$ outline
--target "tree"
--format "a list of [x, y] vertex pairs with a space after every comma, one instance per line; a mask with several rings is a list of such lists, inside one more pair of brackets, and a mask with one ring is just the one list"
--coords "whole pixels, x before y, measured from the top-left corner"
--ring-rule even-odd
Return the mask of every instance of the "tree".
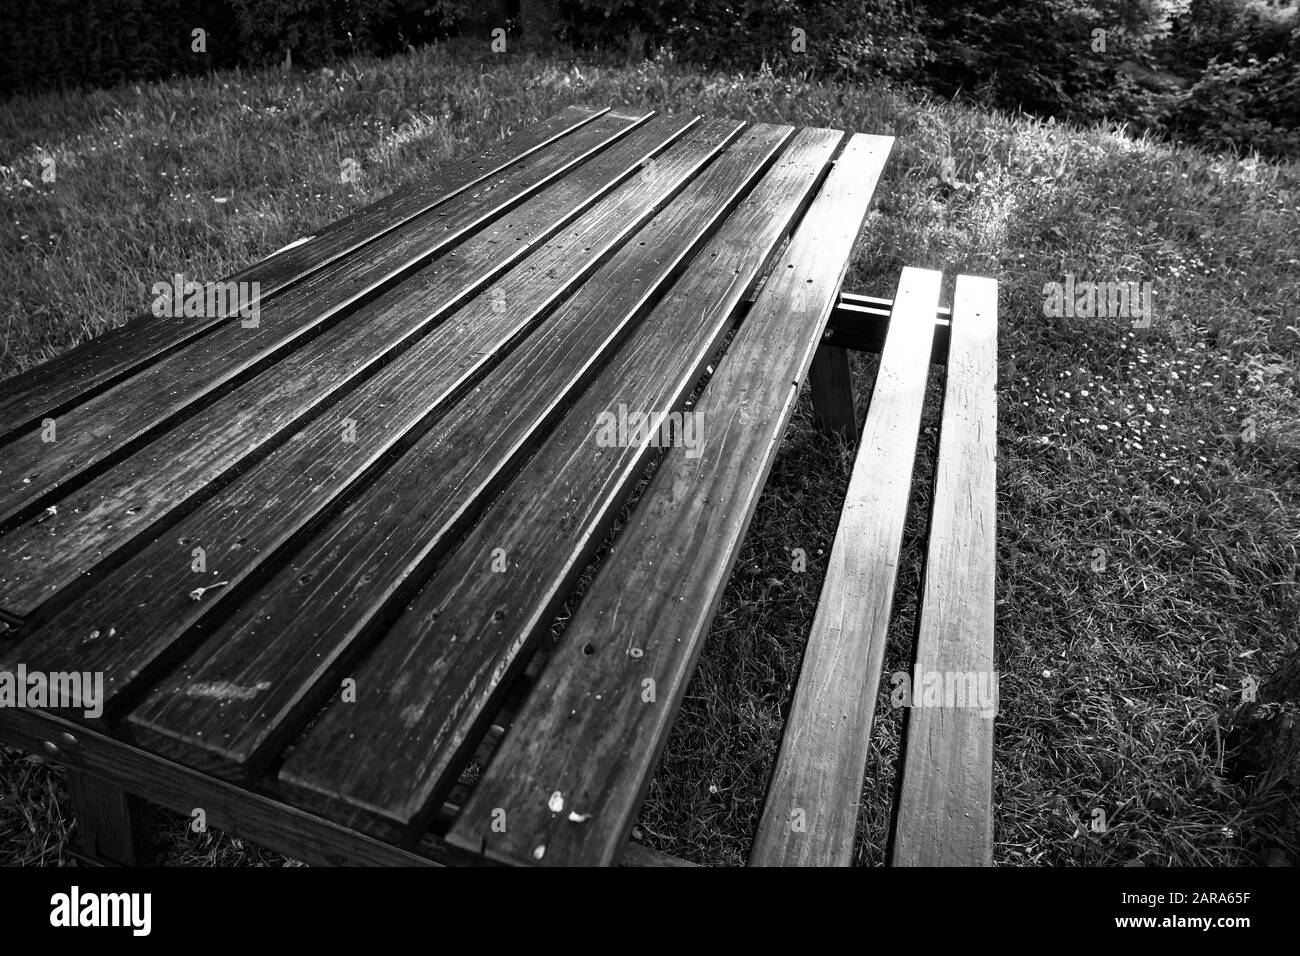
[[555, 31], [557, 24], [557, 0], [520, 0], [519, 4], [521, 25], [524, 41], [527, 45], [542, 49], [549, 49], [555, 45]]

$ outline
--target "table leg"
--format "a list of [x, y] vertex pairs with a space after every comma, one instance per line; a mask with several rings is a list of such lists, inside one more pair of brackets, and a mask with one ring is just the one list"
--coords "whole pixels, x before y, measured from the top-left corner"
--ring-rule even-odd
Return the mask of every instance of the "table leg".
[[114, 785], [84, 772], [68, 769], [67, 778], [77, 823], [77, 845], [74, 852], [91, 862], [103, 865], [136, 866], [143, 849], [142, 802]]
[[839, 433], [850, 443], [855, 440], [857, 432], [848, 350], [840, 347], [822, 344], [818, 346], [811, 365], [809, 377], [815, 422], [823, 430], [829, 433]]

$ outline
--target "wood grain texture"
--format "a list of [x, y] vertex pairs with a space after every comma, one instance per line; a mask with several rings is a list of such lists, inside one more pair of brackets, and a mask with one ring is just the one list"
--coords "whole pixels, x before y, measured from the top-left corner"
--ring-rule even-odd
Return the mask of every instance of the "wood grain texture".
[[[456, 399], [465, 395], [513, 342], [585, 279], [597, 262], [648, 217], [676, 180], [684, 182], [736, 131], [737, 123], [703, 125], [658, 160], [661, 177], [627, 182], [582, 219], [582, 228], [564, 230], [496, 283], [501, 297], [481, 294], [376, 375], [157, 538], [44, 623], [14, 651], [16, 658], [57, 671], [56, 660], [81, 661], [78, 668], [103, 670], [105, 701], [109, 704], [150, 670], [159, 669], [203, 633], [186, 634], [198, 622], [211, 628], [295, 546], [336, 511], [348, 495], [379, 473]], [[305, 585], [322, 573], [318, 566], [299, 571]], [[204, 550], [204, 571], [194, 571], [193, 548]], [[248, 691], [242, 684], [217, 697], [229, 698]], [[195, 586], [212, 587], [225, 583], [192, 599]], [[421, 488], [422, 474], [403, 491]]]
[[[622, 202], [605, 211], [608, 235], [588, 233], [567, 248], [594, 257], [631, 234], [624, 246], [547, 320], [542, 332], [525, 340], [447, 416], [437, 422], [278, 571], [130, 717], [141, 737], [202, 766], [237, 766], [259, 762], [300, 729], [298, 722], [320, 706], [319, 692], [331, 690], [331, 673], [377, 619], [396, 610], [426, 570], [495, 489], [511, 475], [528, 448], [544, 434], [553, 413], [601, 360], [600, 343], [615, 340], [618, 326], [635, 320], [644, 299], [673, 274], [675, 264], [695, 242], [690, 229], [710, 229], [709, 199], [723, 206], [750, 164], [762, 163], [762, 149], [738, 145], [717, 161], [656, 219], [632, 235], [641, 217]], [[734, 121], [711, 123], [656, 162], [654, 175], [629, 184], [629, 193], [653, 209], [652, 196], [666, 197], [707, 163], [740, 129]], [[508, 297], [520, 311], [544, 309], [566, 271], [542, 263], [529, 274], [543, 277], [548, 287]], [[195, 695], [194, 687], [261, 688], [255, 694], [217, 696]], [[372, 698], [376, 682], [358, 680]], [[366, 709], [350, 702], [348, 712]], [[610, 286], [613, 276], [627, 281]]]
[[[957, 279], [927, 554], [916, 641], [916, 661], [912, 682], [913, 705], [907, 714], [906, 743], [892, 857], [894, 865], [951, 866], [989, 866], [992, 861], [992, 776], [997, 677], [994, 667], [996, 464], [997, 283], [993, 279], [962, 275]], [[930, 701], [923, 692], [927, 682], [935, 687], [943, 680], [944, 698]]]
[[[539, 451], [396, 622], [357, 679], [370, 687], [393, 687], [356, 708], [337, 708], [335, 737], [363, 720], [394, 755], [382, 780], [343, 772], [353, 748], [351, 741], [331, 741], [320, 724], [285, 767], [313, 781], [314, 791], [340, 802], [384, 809], [390, 827], [402, 829], [438, 802], [497, 700], [551, 619], [553, 611], [637, 477], [650, 439], [630, 445], [603, 445], [594, 441], [593, 425], [601, 415], [622, 405], [643, 410], [667, 410], [682, 400], [725, 333], [728, 317], [755, 279], [825, 167], [840, 133], [805, 131], [695, 257], [690, 266], [570, 410]], [[313, 752], [331, 755], [310, 777], [296, 767]], [[757, 143], [779, 143], [789, 131], [758, 127]], [[398, 724], [390, 715], [414, 710], [421, 716]], [[494, 553], [505, 563], [494, 570]], [[401, 686], [390, 683], [401, 673]]]
[[849, 865], [890, 616], [926, 386], [935, 315], [942, 279], [940, 272], [904, 268], [877, 377], [794, 696], [759, 828], [751, 851], [750, 865]]
[[[666, 117], [649, 122], [461, 244], [454, 255], [442, 258], [350, 314], [322, 334], [58, 501], [55, 514], [40, 514], [0, 537], [0, 607], [19, 620], [31, 621], [42, 604], [72, 585], [89, 586], [105, 564], [166, 527], [195, 497], [284, 438], [290, 430], [347, 393], [465, 302], [591, 207], [683, 133], [693, 121]], [[497, 350], [514, 327], [495, 311], [475, 334], [461, 316], [454, 337], [488, 356]], [[647, 216], [658, 194], [648, 193], [639, 208], [629, 202], [622, 208], [625, 216]], [[545, 258], [537, 261], [552, 269], [557, 263]], [[584, 233], [584, 222], [574, 222], [573, 229]], [[595, 211], [596, 222], [608, 218]], [[491, 292], [505, 297], [504, 287]]]
[[[519, 161], [608, 111], [575, 105], [425, 179], [412, 184], [328, 226], [302, 244], [286, 248], [227, 277], [222, 282], [258, 282], [260, 287], [256, 301], [266, 301], [304, 277]], [[50, 416], [57, 416], [222, 322], [224, 317], [179, 320], [144, 314], [51, 360], [0, 383], [0, 442]]]
[[824, 340], [815, 351], [809, 373], [809, 383], [815, 423], [825, 432], [839, 435], [850, 444], [855, 440], [857, 433], [852, 381], [848, 353], [845, 349], [829, 345]]
[[0, 524], [33, 512], [57, 490], [81, 479], [87, 470], [125, 455], [131, 446], [211, 395], [260, 369], [349, 308], [445, 251], [623, 136], [639, 122], [606, 116], [587, 124], [549, 148], [512, 166], [449, 201], [431, 215], [419, 217], [300, 281], [264, 308], [255, 329], [233, 320], [57, 419], [57, 441], [45, 442], [40, 429], [25, 433], [0, 450]]
[[[520, 351], [497, 371], [504, 377], [485, 388], [481, 405], [457, 408], [450, 420], [466, 415], [467, 428], [455, 423], [460, 444], [444, 446], [450, 460], [477, 452], [489, 463], [522, 444], [530, 431], [540, 440], [690, 261], [705, 240], [750, 189], [792, 130], [758, 126], [741, 137], [574, 296], [576, 322], [560, 327], [558, 318], [535, 348]], [[456, 749], [435, 719], [442, 712], [471, 720], [487, 713], [458, 707], [461, 696], [473, 707], [483, 706], [474, 683], [439, 682], [459, 655], [445, 646], [462, 639], [441, 629], [430, 636], [399, 626], [390, 631], [356, 672], [357, 685], [370, 689], [366, 701], [328, 709], [283, 765], [281, 780], [317, 799], [355, 808], [357, 823], [378, 833], [418, 831], [430, 807], [406, 783], [408, 766], [421, 788], [436, 787], [449, 770], [448, 757]], [[355, 761], [370, 762], [375, 751], [357, 752], [354, 747], [358, 726], [393, 743], [379, 780], [355, 771]], [[468, 500], [487, 500], [474, 486], [486, 481], [470, 472], [474, 484], [459, 479], [443, 494], [458, 511]], [[420, 540], [433, 539], [421, 530]]]
[[[893, 139], [856, 135], [850, 139], [762, 289], [695, 408], [705, 422], [705, 439], [696, 458], [675, 447], [668, 452], [576, 611], [539, 680], [473, 794], [464, 820], [450, 835], [496, 859], [538, 865], [615, 864], [636, 815], [739, 548], [840, 284]], [[506, 833], [483, 832], [481, 813], [490, 806], [506, 810]]]

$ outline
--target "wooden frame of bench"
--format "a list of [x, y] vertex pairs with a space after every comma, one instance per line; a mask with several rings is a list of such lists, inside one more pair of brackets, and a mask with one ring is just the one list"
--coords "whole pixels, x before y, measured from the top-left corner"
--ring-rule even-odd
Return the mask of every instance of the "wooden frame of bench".
[[[514, 650], [455, 747], [477, 743], [487, 770], [474, 790], [453, 795], [458, 752], [441, 745], [436, 773], [422, 766], [411, 790], [374, 816], [358, 790], [339, 814], [316, 811], [295, 773], [262, 774], [258, 755], [277, 752], [288, 739], [242, 740], [232, 766], [221, 753], [158, 747], [153, 718], [132, 713], [128, 732], [42, 710], [5, 712], [0, 739], [66, 765], [84, 860], [129, 865], [137, 860], [139, 797], [190, 815], [200, 805], [208, 822], [310, 863], [451, 864], [528, 861], [674, 864], [679, 862], [626, 841], [803, 380], [809, 380], [816, 420], [824, 430], [857, 438], [847, 349], [879, 350], [881, 361], [848, 494], [751, 863], [849, 863], [929, 366], [946, 365], [947, 377], [923, 599], [919, 616], [917, 673], [992, 674], [996, 282], [960, 276], [952, 309], [938, 307], [940, 274], [907, 268], [892, 300], [836, 291], [892, 141], [887, 137], [759, 126], [738, 137], [739, 124], [714, 121], [691, 132], [665, 165], [593, 209], [635, 208], [637, 218], [588, 216], [583, 226], [612, 252], [652, 215], [656, 182], [683, 184], [735, 144], [691, 186], [691, 201], [644, 230], [627, 276], [661, 286], [683, 265], [785, 145], [795, 144], [709, 247], [746, 277], [720, 288], [706, 267], [682, 284], [685, 299], [741, 322], [701, 400], [725, 427], [698, 472], [679, 454], [666, 458], [604, 574], [614, 587], [591, 591], [558, 647], [570, 663], [518, 675], [526, 660]], [[626, 167], [646, 147], [662, 152], [696, 123], [574, 108], [465, 163], [456, 176], [396, 194], [241, 272], [293, 289], [277, 308], [310, 327], [422, 261], [413, 242], [448, 247], [543, 186], [573, 176], [505, 222], [550, 234], [647, 161]], [[131, 435], [143, 439], [253, 361], [272, 357], [263, 340], [145, 321], [125, 348], [125, 333], [110, 334], [0, 387], [0, 403], [23, 422], [82, 401], [166, 355], [203, 370], [204, 385], [176, 395], [145, 390], [127, 407], [93, 399], [102, 430], [55, 455], [69, 471], [93, 477], [100, 457], [116, 455], [114, 424], [139, 404], [153, 423], [130, 420]], [[909, 715], [893, 862], [987, 864], [991, 845], [991, 721], [964, 706], [931, 706], [928, 697]], [[614, 700], [587, 708], [579, 732], [588, 753], [576, 766], [548, 744], [547, 730], [574, 712], [542, 683], [564, 679], [571, 701], [601, 702], [591, 683], [611, 675], [639, 686], [643, 672], [616, 663], [641, 653], [585, 657], [606, 641], [601, 615], [621, 607], [623, 584], [638, 579], [641, 595], [679, 594], [642, 639], [664, 669], [664, 706], [635, 711], [619, 741], [609, 741], [602, 715]], [[38, 658], [74, 656], [31, 574], [6, 599], [9, 619], [35, 629]], [[536, 789], [555, 775], [602, 804], [602, 814], [560, 814]], [[664, 531], [705, 564], [671, 563], [667, 582], [651, 578]], [[490, 176], [512, 184], [511, 191], [475, 193], [430, 217], [427, 210]], [[9, 489], [9, 518], [35, 509], [46, 482]], [[115, 643], [119, 676], [130, 681], [152, 662]], [[291, 360], [300, 364], [353, 331], [353, 316]], [[336, 761], [325, 774], [349, 787], [371, 780], [362, 766]], [[510, 804], [511, 836], [487, 838], [486, 816]], [[696, 375], [727, 327], [701, 327]], [[178, 614], [146, 654], [160, 654], [185, 625]], [[31, 435], [14, 443], [17, 463], [36, 458]], [[522, 289], [548, 280], [529, 267], [513, 274]], [[271, 333], [281, 348], [303, 330], [291, 323]], [[450, 311], [469, 293], [446, 291], [435, 315]], [[672, 487], [680, 480], [697, 495], [673, 505]], [[300, 290], [327, 286], [332, 298], [318, 305]], [[618, 768], [623, 745], [637, 750], [628, 768]], [[191, 615], [183, 589], [166, 598]], [[275, 366], [282, 387], [299, 366]], [[583, 165], [632, 130], [624, 144]], [[759, 289], [746, 316], [744, 289]], [[772, 265], [784, 229], [790, 244]], [[582, 207], [556, 200], [567, 191]]]
[[[859, 449], [750, 865], [849, 865], [878, 689], [879, 688], [928, 367], [932, 360], [945, 366], [944, 398], [923, 581], [916, 628], [917, 646], [890, 860], [896, 865], [992, 865], [992, 717], [996, 712], [997, 675], [993, 668], [996, 454], [996, 385], [997, 282], [970, 276], [957, 277], [955, 303], [951, 310], [938, 307], [941, 273], [906, 268], [893, 301], [843, 294], [811, 369], [814, 414], [824, 429], [852, 438], [856, 433], [848, 354], [844, 346], [829, 343], [882, 343], [882, 355]], [[954, 699], [927, 706], [919, 687], [936, 675], [954, 675]], [[956, 686], [968, 689], [974, 680], [977, 700], [957, 700]]]
[[[412, 849], [401, 848], [158, 757], [146, 751], [47, 714], [18, 713], [17, 730], [4, 735], [7, 744], [65, 763], [79, 832], [74, 856], [93, 865], [135, 865], [140, 851], [139, 797], [189, 816], [194, 805], [203, 805], [209, 823], [314, 865], [483, 865], [483, 859], [429, 833]], [[948, 374], [920, 627], [920, 648], [925, 660], [955, 669], [991, 666], [993, 611], [992, 575], [995, 406], [992, 377], [996, 358], [996, 283], [960, 277], [958, 287], [957, 353]], [[847, 752], [847, 766], [806, 801], [800, 829], [772, 791], [750, 864], [841, 864], [849, 862], [875, 696], [867, 689], [879, 686], [887, 616], [875, 619], [868, 640], [839, 646], [811, 642], [797, 693], [812, 698], [826, 677], [815, 666], [819, 658], [840, 666], [852, 655], [853, 681], [834, 673], [841, 695], [829, 698], [830, 709], [854, 707], [856, 719], [849, 730], [833, 725], [813, 743], [788, 726], [776, 778], [814, 777], [826, 754]], [[989, 864], [991, 860], [992, 721], [963, 711], [920, 710], [911, 714], [892, 850], [894, 864]], [[895, 301], [843, 293], [810, 372], [811, 395], [824, 429], [842, 434], [853, 407], [848, 351], [882, 352], [894, 323]], [[917, 332], [909, 341], [914, 377], [931, 336], [930, 362], [947, 366], [953, 310], [921, 304], [898, 316]], [[851, 516], [881, 477], [879, 467], [855, 472], [834, 547], [870, 556], [871, 549], [852, 539], [865, 531]], [[817, 611], [844, 606], [854, 581], [834, 560]], [[623, 865], [691, 866], [675, 857], [629, 842]], [[954, 498], [957, 477], [976, 478], [967, 510]], [[834, 823], [820, 828], [806, 812], [820, 805], [833, 812]], [[890, 486], [893, 495], [907, 495], [911, 469]], [[816, 640], [826, 642], [845, 632], [814, 626]], [[912, 378], [912, 414], [920, 416], [915, 398], [925, 379]], [[897, 552], [897, 540], [879, 543], [879, 553]], [[448, 822], [459, 809], [448, 804], [438, 819]], [[937, 274], [930, 273], [928, 287], [937, 293]], [[943, 643], [946, 627], [957, 637]], [[893, 531], [901, 538], [901, 514]]]

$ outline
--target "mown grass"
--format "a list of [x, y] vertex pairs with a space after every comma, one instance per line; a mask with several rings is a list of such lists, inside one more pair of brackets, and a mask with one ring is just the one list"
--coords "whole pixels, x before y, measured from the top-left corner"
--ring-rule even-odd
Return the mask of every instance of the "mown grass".
[[[856, 257], [851, 285], [887, 296], [903, 264], [993, 275], [1001, 281], [997, 655], [1002, 684], [995, 770], [996, 861], [1006, 864], [1240, 864], [1297, 852], [1295, 789], [1239, 772], [1232, 742], [1246, 712], [1240, 681], [1266, 677], [1298, 645], [1300, 612], [1300, 410], [1295, 389], [1300, 338], [1300, 168], [1161, 145], [1106, 128], [1082, 129], [971, 109], [898, 90], [810, 84], [769, 75], [704, 75], [661, 62], [628, 67], [504, 55], [464, 46], [426, 49], [386, 61], [358, 60], [330, 72], [234, 74], [76, 95], [12, 100], [0, 107], [0, 273], [4, 274], [2, 376], [24, 369], [125, 318], [145, 302], [142, 283], [178, 272], [217, 278], [447, 162], [571, 103], [619, 104], [892, 134], [899, 140]], [[780, 454], [639, 822], [640, 839], [697, 862], [742, 863], [755, 827], [852, 458], [813, 433], [804, 400]], [[69, 815], [58, 770], [8, 751], [0, 760], [0, 861], [62, 862]], [[1042, 286], [1072, 273], [1082, 279], [1154, 282], [1153, 327], [1134, 331], [1125, 318], [1046, 319]], [[882, 862], [901, 719], [882, 692], [863, 806], [859, 861]], [[923, 436], [886, 673], [907, 666], [933, 431]], [[153, 823], [171, 862], [274, 863], [280, 858], [158, 812]], [[860, 416], [869, 398], [871, 357], [856, 357]], [[345, 158], [362, 163], [358, 182], [339, 182]], [[809, 571], [792, 572], [789, 548], [808, 551]], [[1293, 703], [1268, 709], [1269, 720], [1294, 720]], [[1106, 832], [1089, 831], [1096, 808], [1106, 812]], [[40, 180], [44, 158], [54, 158], [55, 182]]]

